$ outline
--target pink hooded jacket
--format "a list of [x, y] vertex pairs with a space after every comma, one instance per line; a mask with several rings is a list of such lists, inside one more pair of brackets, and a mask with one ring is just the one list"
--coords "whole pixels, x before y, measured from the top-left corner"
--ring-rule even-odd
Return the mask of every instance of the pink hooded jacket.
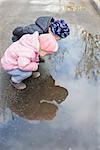
[[[27, 34], [22, 36], [21, 39], [16, 42], [15, 42], [9, 46], [5, 52], [3, 57], [1, 59], [1, 63], [4, 69], [6, 70], [10, 70], [17, 69], [17, 68], [25, 71], [36, 71], [38, 69], [39, 61], [39, 55], [44, 56], [48, 54], [51, 54], [57, 51], [58, 50], [58, 46], [57, 42], [52, 34], [48, 33], [49, 34], [43, 34], [39, 36], [39, 34], [37, 31], [33, 34]], [[39, 51], [39, 50], [41, 46], [41, 51]]]
[[39, 62], [38, 64], [39, 60], [39, 39], [38, 41], [39, 35], [37, 31], [35, 33], [30, 35], [28, 34], [24, 35], [21, 39], [16, 42], [15, 42], [9, 46], [5, 52], [3, 57], [1, 59], [1, 63], [4, 69], [7, 70], [11, 70], [19, 68], [20, 69], [26, 71], [36, 71], [38, 68]]

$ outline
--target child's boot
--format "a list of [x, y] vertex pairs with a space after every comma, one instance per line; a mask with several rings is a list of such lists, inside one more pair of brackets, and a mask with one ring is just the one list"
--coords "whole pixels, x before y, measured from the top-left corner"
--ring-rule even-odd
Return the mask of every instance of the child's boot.
[[36, 78], [40, 77], [40, 72], [33, 72], [33, 77]]
[[19, 90], [22, 90], [26, 88], [26, 84], [22, 83], [24, 82], [16, 83], [14, 83], [11, 79], [10, 81], [11, 85], [14, 85], [12, 86]]

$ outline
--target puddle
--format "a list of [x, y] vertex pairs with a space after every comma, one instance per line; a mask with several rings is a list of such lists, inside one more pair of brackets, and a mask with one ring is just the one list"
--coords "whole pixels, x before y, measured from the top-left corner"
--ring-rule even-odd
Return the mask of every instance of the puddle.
[[12, 111], [8, 108], [6, 107], [4, 108], [0, 108], [0, 124], [5, 123], [5, 125], [8, 121], [13, 119]]
[[97, 79], [99, 75], [100, 78], [100, 35], [91, 35], [93, 34], [86, 32], [88, 31], [83, 30], [82, 33], [84, 42], [86, 43], [85, 46], [85, 51], [78, 64], [76, 68], [76, 76], [78, 76], [82, 77], [83, 76], [81, 75], [86, 76], [89, 78], [95, 77], [93, 78]]
[[80, 78], [88, 79], [96, 81], [99, 81], [100, 79], [100, 39], [100, 35], [95, 35], [91, 33], [90, 33], [80, 26], [76, 25], [70, 25], [71, 32], [70, 36], [66, 39], [59, 41], [59, 48], [60, 46], [58, 53], [55, 54], [48, 58], [47, 56], [47, 66], [49, 66], [49, 70], [54, 77], [57, 73], [55, 81], [60, 76], [66, 76], [66, 79], [69, 79], [73, 81], [75, 78], [82, 79]]
[[55, 83], [51, 76], [46, 76], [43, 80], [41, 76], [40, 79], [35, 79], [37, 80], [33, 81], [35, 83], [32, 83], [32, 80], [34, 79], [30, 79], [30, 83], [33, 84], [28, 86], [32, 86], [31, 91], [27, 90], [25, 92], [21, 92], [17, 93], [16, 98], [17, 99], [12, 100], [10, 104], [10, 106], [11, 110], [20, 116], [29, 120], [48, 120], [53, 119], [56, 115], [56, 111], [59, 109], [57, 104], [59, 104], [66, 99], [66, 98], [68, 94], [67, 90], [62, 87], [56, 86], [55, 87]]

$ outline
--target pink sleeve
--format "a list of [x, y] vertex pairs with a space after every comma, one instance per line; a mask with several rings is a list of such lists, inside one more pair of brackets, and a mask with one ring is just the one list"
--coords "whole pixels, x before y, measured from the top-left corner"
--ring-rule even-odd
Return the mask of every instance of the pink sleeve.
[[29, 71], [36, 71], [38, 68], [39, 63], [33, 62], [32, 62], [24, 68], [24, 70]]

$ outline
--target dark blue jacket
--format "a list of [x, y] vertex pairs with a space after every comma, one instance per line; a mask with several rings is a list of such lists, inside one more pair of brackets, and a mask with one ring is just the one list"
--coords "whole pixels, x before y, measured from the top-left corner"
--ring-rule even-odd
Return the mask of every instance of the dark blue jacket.
[[15, 28], [13, 32], [12, 41], [14, 42], [18, 40], [25, 34], [32, 34], [36, 31], [40, 32], [39, 33], [39, 34], [48, 33], [48, 28], [50, 25], [52, 21], [53, 23], [54, 19], [54, 18], [50, 16], [45, 16], [41, 17], [37, 18], [37, 19], [34, 24], [31, 24], [27, 26], [23, 27], [19, 27]]

